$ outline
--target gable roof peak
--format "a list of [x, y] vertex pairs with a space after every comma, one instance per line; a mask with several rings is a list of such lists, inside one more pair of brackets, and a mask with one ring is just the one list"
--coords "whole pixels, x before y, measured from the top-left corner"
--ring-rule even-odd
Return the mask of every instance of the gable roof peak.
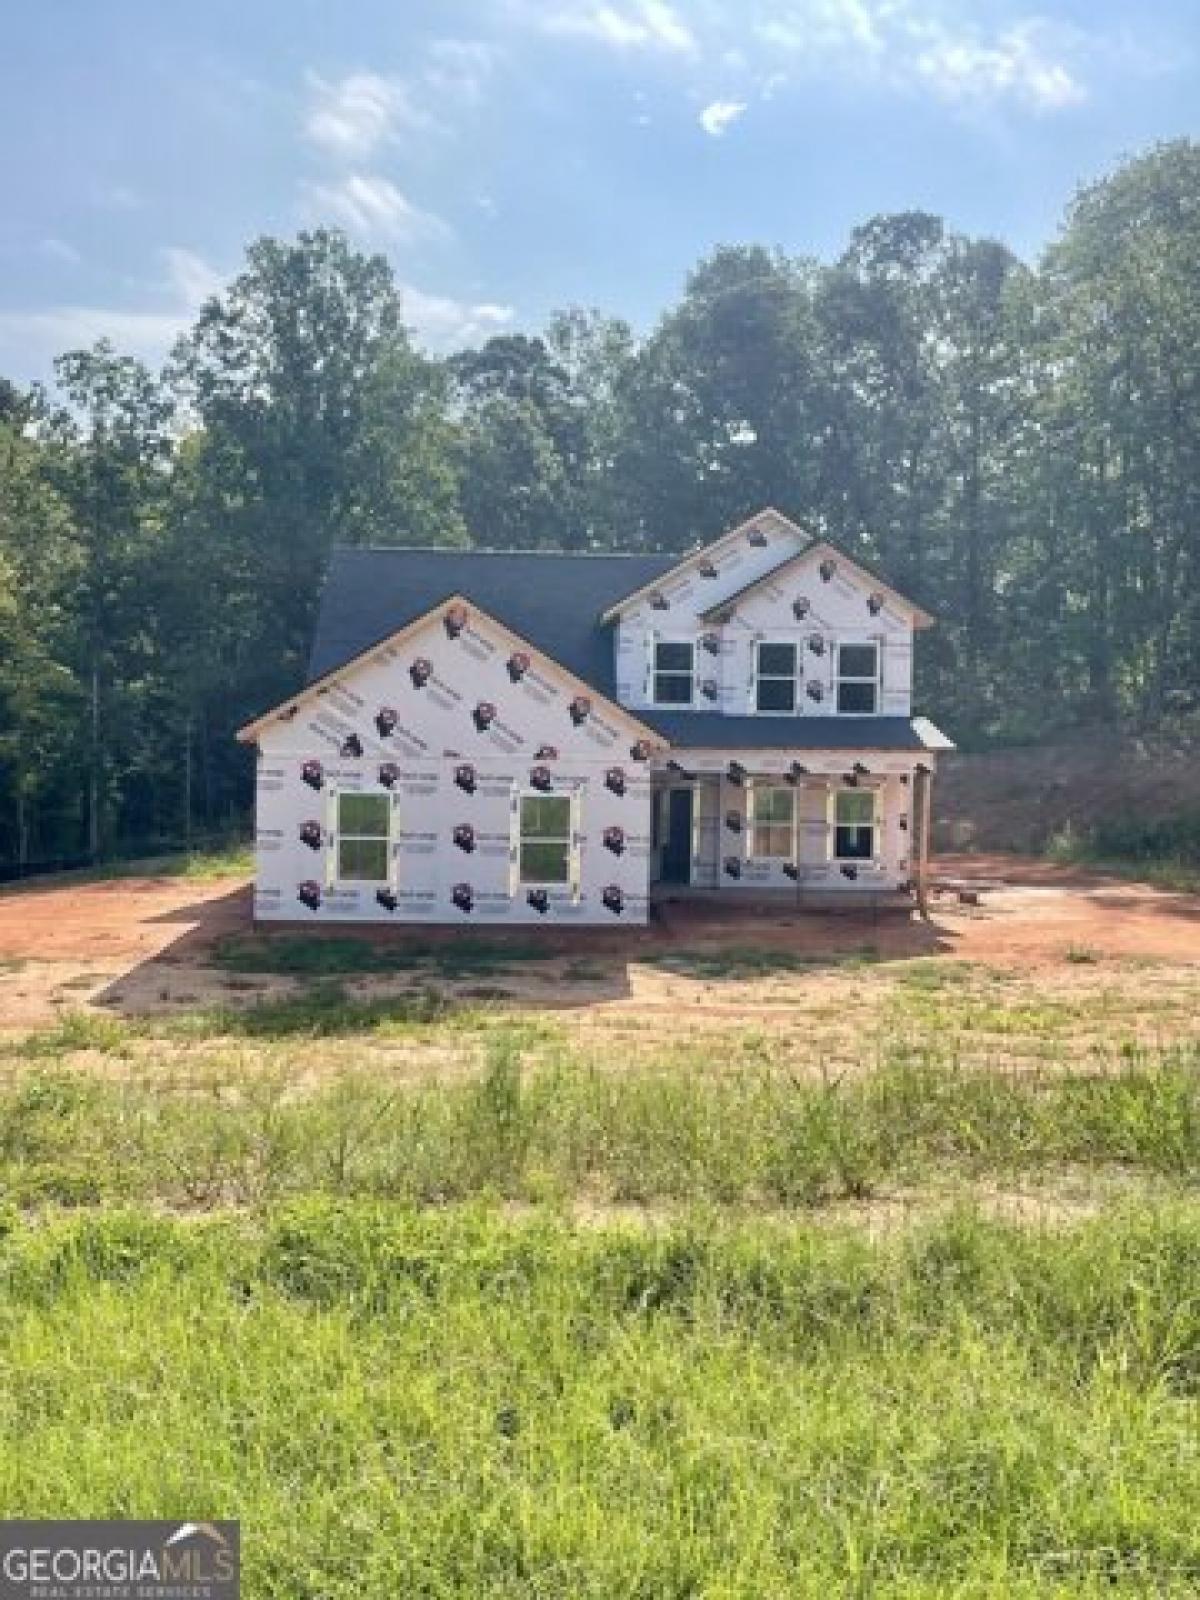
[[[766, 506], [714, 538], [697, 544], [678, 554], [674, 565], [611, 605], [601, 615], [601, 623], [612, 623], [625, 610], [675, 574], [684, 570], [706, 553], [716, 552], [744, 538], [754, 542], [755, 534], [790, 534], [801, 543], [802, 548], [811, 541], [812, 536], [793, 520], [773, 506]], [[779, 562], [789, 559], [788, 555], [782, 555]]]
[[728, 608], [769, 582], [778, 578], [781, 573], [798, 562], [818, 556], [827, 556], [849, 568], [863, 581], [885, 593], [911, 615], [914, 628], [922, 629], [932, 626], [936, 620], [929, 612], [908, 597], [877, 572], [864, 564], [840, 545], [822, 537], [813, 540], [774, 568], [752, 579], [741, 588], [699, 614], [707, 619]]
[[539, 644], [517, 632], [475, 598], [459, 590], [452, 590], [441, 596], [436, 602], [319, 674], [315, 674], [294, 694], [259, 713], [236, 731], [236, 740], [241, 743], [255, 743], [263, 730], [272, 723], [290, 721], [301, 707], [322, 697], [338, 679], [358, 671], [382, 652], [395, 647], [417, 634], [450, 608], [461, 607], [466, 615], [485, 619], [490, 626], [505, 637], [510, 647], [528, 651], [544, 659], [579, 691], [598, 697], [613, 715], [642, 736], [658, 739], [657, 732], [611, 694], [581, 676]]

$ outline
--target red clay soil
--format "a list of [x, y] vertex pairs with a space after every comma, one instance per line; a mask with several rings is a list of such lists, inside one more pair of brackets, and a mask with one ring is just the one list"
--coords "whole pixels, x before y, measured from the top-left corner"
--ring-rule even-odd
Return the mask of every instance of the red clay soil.
[[[1200, 963], [1200, 898], [1046, 862], [996, 854], [980, 856], [940, 856], [935, 879], [950, 886], [933, 899], [930, 923], [897, 912], [803, 912], [790, 903], [736, 903], [731, 897], [670, 906], [649, 929], [493, 930], [495, 939], [545, 937], [562, 955], [627, 953], [635, 960], [639, 947], [771, 944], [807, 953], [873, 947], [883, 956], [938, 955], [985, 961], [1063, 962], [1071, 951]], [[127, 878], [103, 882], [6, 891], [0, 895], [0, 962], [59, 963], [110, 973], [157, 956], [173, 965], [204, 967], [209, 945], [226, 935], [251, 932], [249, 887], [228, 881], [206, 884], [179, 878]], [[459, 929], [385, 930], [386, 938], [454, 941]], [[958, 887], [976, 885], [979, 904], [961, 904]], [[347, 929], [315, 930], [308, 932], [346, 935]]]
[[98, 882], [5, 890], [0, 896], [0, 961], [39, 961], [105, 964], [154, 956], [187, 935], [197, 935], [206, 943], [247, 927], [250, 915], [250, 889], [245, 885], [224, 881], [201, 883], [181, 877], [138, 878], [131, 877]]

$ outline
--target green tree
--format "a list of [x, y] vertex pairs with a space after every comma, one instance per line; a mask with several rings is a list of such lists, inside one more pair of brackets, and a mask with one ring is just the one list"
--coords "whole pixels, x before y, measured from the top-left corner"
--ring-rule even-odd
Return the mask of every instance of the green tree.
[[143, 363], [117, 353], [105, 340], [91, 349], [67, 353], [54, 364], [64, 404], [47, 417], [44, 446], [47, 473], [68, 512], [73, 557], [60, 572], [47, 576], [47, 588], [71, 619], [68, 663], [86, 691], [86, 728], [73, 731], [85, 781], [86, 842], [92, 858], [107, 850], [120, 826], [122, 768], [146, 745], [143, 723], [149, 684], [159, 666], [153, 647], [153, 616], [145, 603], [144, 584], [162, 555], [163, 514], [169, 483], [172, 401]]
[[28, 430], [37, 411], [37, 399], [0, 380], [0, 857], [23, 869], [38, 855], [54, 856], [78, 851], [78, 794], [73, 765], [78, 753], [75, 740], [80, 702], [79, 681], [66, 662], [74, 619], [65, 602], [72, 594], [76, 552], [70, 539], [66, 509], [47, 482], [42, 451]]
[[569, 482], [554, 440], [535, 401], [501, 392], [490, 394], [472, 408], [461, 429], [460, 495], [463, 514], [474, 543], [497, 549], [554, 549], [570, 545], [572, 524]]
[[896, 583], [918, 595], [928, 594], [929, 539], [942, 462], [943, 397], [939, 391], [937, 284], [945, 261], [946, 235], [941, 219], [916, 212], [877, 217], [853, 231], [849, 247], [821, 284], [818, 307], [827, 377], [832, 398], [823, 496], [832, 533], [884, 565]]
[[1069, 462], [1066, 538], [1073, 558], [1071, 582], [1090, 709], [1100, 716], [1131, 709], [1155, 717], [1194, 697], [1200, 661], [1200, 281], [1200, 144], [1180, 141], [1156, 149], [1078, 194], [1062, 238], [1047, 255], [1041, 278], [1044, 318], [1051, 332], [1047, 350], [1047, 402], [1056, 447], [1042, 458], [1043, 471], [1054, 482]]
[[[208, 477], [196, 500], [210, 518], [209, 535], [220, 552], [220, 583], [241, 589], [237, 603], [264, 619], [264, 635], [251, 641], [271, 653], [262, 686], [295, 681], [305, 657], [321, 572], [332, 544], [391, 534], [391, 542], [421, 544], [457, 539], [447, 462], [437, 454], [436, 389], [426, 366], [413, 356], [403, 327], [401, 299], [386, 259], [353, 251], [342, 234], [321, 229], [289, 241], [261, 239], [249, 248], [246, 267], [225, 292], [209, 301], [177, 353], [174, 374], [205, 436], [196, 467]], [[397, 452], [407, 441], [417, 447], [405, 457], [403, 474], [395, 472]]]
[[451, 357], [448, 367], [460, 429], [461, 496], [464, 516], [474, 542], [509, 547], [593, 548], [620, 537], [613, 515], [612, 468], [617, 410], [615, 396], [620, 375], [631, 356], [632, 340], [626, 324], [578, 309], [556, 313], [543, 338], [515, 335], [496, 336], [479, 349]]
[[303, 678], [320, 581], [334, 543], [453, 544], [462, 540], [450, 423], [440, 371], [413, 351], [402, 322], [402, 303], [386, 259], [355, 252], [338, 232], [320, 230], [289, 241], [261, 239], [249, 248], [246, 267], [224, 293], [211, 299], [177, 350], [171, 373], [193, 427], [179, 456], [172, 506], [172, 555], [161, 604], [174, 621], [177, 684], [185, 701], [178, 714], [191, 734], [186, 745], [184, 813], [189, 827], [194, 803], [208, 824], [220, 823], [247, 787], [247, 761], [231, 740], [237, 723], [284, 694]]
[[824, 402], [812, 310], [814, 271], [810, 266], [759, 247], [720, 248], [691, 274], [681, 305], [668, 313], [622, 377], [623, 427], [614, 465], [615, 489], [625, 508], [626, 539], [637, 546], [677, 548], [714, 535], [767, 502], [801, 515], [814, 506], [820, 463], [820, 433]]

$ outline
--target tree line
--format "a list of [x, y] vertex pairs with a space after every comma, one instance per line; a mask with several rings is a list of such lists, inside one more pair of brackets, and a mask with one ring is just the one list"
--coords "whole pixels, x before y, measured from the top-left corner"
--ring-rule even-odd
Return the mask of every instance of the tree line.
[[967, 237], [919, 211], [871, 218], [831, 264], [755, 246], [720, 247], [693, 270], [680, 299], [642, 339], [623, 320], [576, 308], [554, 315], [539, 334], [508, 334], [437, 361], [413, 346], [389, 263], [324, 230], [251, 244], [240, 276], [207, 303], [160, 372], [104, 343], [61, 356], [49, 391], [0, 381], [0, 871], [187, 842], [245, 821], [253, 762], [232, 740], [234, 728], [300, 683], [325, 562], [334, 543], [682, 551], [769, 503], [878, 568], [940, 619], [919, 653], [918, 700], [965, 745], [1033, 739], [1081, 722], [1165, 721], [1200, 705], [1200, 148], [1183, 140], [1158, 147], [1077, 194], [1056, 241], [1030, 266], [997, 240]]

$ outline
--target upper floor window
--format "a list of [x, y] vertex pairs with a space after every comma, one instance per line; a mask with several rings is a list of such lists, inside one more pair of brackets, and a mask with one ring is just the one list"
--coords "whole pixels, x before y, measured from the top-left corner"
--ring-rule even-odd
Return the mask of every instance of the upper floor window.
[[761, 712], [788, 713], [796, 710], [797, 647], [794, 643], [759, 641], [757, 647], [756, 692], [756, 709]]
[[656, 639], [654, 646], [653, 681], [653, 703], [662, 706], [691, 706], [694, 700], [695, 646], [692, 640], [669, 641]]
[[879, 694], [879, 645], [874, 642], [865, 643], [841, 644], [837, 648], [837, 709], [839, 713], [872, 714], [877, 711]]

